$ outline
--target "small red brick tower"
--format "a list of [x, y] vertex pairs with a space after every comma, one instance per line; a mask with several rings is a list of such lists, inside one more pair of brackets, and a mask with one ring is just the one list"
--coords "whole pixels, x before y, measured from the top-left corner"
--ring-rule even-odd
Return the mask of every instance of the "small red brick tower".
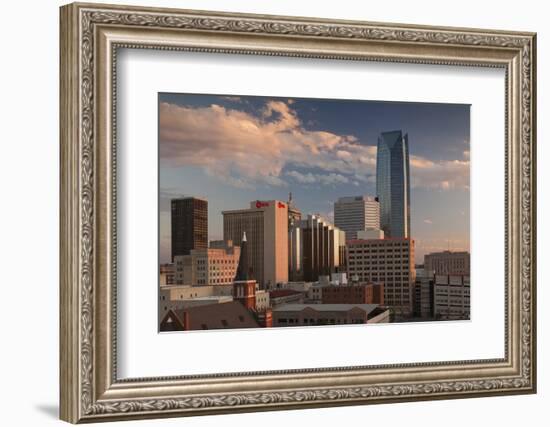
[[248, 264], [247, 244], [246, 233], [243, 233], [239, 262], [236, 275], [233, 286], [233, 297], [236, 301], [240, 301], [248, 310], [256, 310], [256, 292], [257, 282], [252, 277], [252, 271]]

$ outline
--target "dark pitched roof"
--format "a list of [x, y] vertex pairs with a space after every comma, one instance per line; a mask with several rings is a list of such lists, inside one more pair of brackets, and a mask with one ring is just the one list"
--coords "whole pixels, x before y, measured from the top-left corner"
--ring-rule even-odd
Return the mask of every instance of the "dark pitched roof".
[[217, 329], [259, 328], [260, 327], [253, 315], [238, 301], [205, 305], [173, 310], [179, 319], [183, 319], [183, 313], [187, 312], [189, 316], [189, 326], [188, 330]]
[[243, 238], [241, 243], [240, 252], [240, 256], [237, 270], [236, 274], [235, 281], [245, 281], [253, 279], [253, 274], [251, 266], [249, 265], [247, 245], [246, 232], [243, 232]]

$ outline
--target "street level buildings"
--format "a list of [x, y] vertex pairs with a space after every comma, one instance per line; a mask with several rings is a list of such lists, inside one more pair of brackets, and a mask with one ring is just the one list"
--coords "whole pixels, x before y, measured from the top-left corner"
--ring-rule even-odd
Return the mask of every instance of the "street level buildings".
[[160, 322], [160, 332], [175, 331], [222, 329], [257, 328], [260, 326], [258, 322], [250, 311], [245, 308], [240, 302], [234, 301], [219, 304], [205, 305], [186, 308], [169, 310]]
[[388, 310], [375, 304], [284, 304], [273, 309], [273, 327], [296, 326], [337, 325], [348, 324], [388, 323], [390, 318]]
[[403, 135], [401, 130], [388, 132], [382, 132], [378, 139], [377, 149], [376, 182], [377, 195], [380, 205], [380, 227], [384, 232], [386, 237], [411, 238], [410, 225], [410, 180], [408, 135]]
[[322, 304], [377, 304], [382, 305], [384, 304], [383, 293], [383, 285], [370, 283], [371, 284], [362, 284], [342, 286], [324, 286], [322, 289]]
[[370, 229], [380, 229], [380, 205], [377, 199], [374, 197], [364, 196], [345, 197], [341, 197], [334, 204], [334, 220], [335, 226], [342, 230], [346, 233], [346, 240], [352, 240], [357, 238], [357, 232], [364, 231]]
[[289, 289], [277, 289], [269, 292], [269, 296], [270, 300], [272, 306], [277, 306], [282, 304], [291, 303], [303, 303], [305, 293], [300, 291]]
[[159, 288], [159, 323], [163, 318], [170, 309], [176, 309], [199, 305], [214, 304], [225, 302], [232, 301], [233, 285], [205, 286], [185, 286], [181, 285], [163, 286]]
[[211, 242], [210, 248], [204, 249], [195, 249], [191, 250], [189, 255], [176, 256], [174, 261], [175, 267], [175, 285], [203, 286], [218, 285], [228, 285], [232, 284], [236, 274], [240, 253], [240, 247], [233, 245], [233, 241], [230, 240], [226, 242], [220, 241]]
[[413, 305], [412, 293], [415, 280], [414, 255], [414, 241], [407, 238], [385, 238], [385, 239], [357, 240], [350, 241], [347, 245], [348, 257], [348, 274], [353, 282], [367, 282], [384, 283], [384, 301], [385, 305], [392, 307], [396, 315], [407, 317], [412, 315]]
[[470, 317], [470, 275], [435, 275], [435, 299], [434, 306], [435, 318], [438, 320], [468, 320]]
[[288, 281], [288, 252], [289, 248], [288, 241], [288, 208], [287, 203], [278, 200], [262, 201], [251, 201], [249, 209], [223, 211], [223, 232], [224, 240], [240, 241], [244, 233], [246, 233], [248, 245], [248, 261], [251, 271], [251, 275], [259, 284], [262, 289], [271, 289], [278, 283]]
[[196, 249], [206, 249], [208, 246], [208, 204], [207, 200], [195, 197], [186, 197], [171, 200], [171, 258], [173, 263], [176, 256], [189, 255], [191, 250]]
[[427, 275], [470, 275], [470, 253], [465, 251], [443, 251], [427, 254], [424, 257], [424, 269]]
[[320, 276], [327, 276], [335, 272], [343, 270], [345, 265], [345, 232], [317, 215], [309, 215], [305, 218], [295, 222], [289, 234], [297, 240], [290, 245], [295, 243], [298, 249], [293, 252], [293, 256], [290, 262], [291, 269], [290, 276], [293, 281], [318, 281]]
[[164, 264], [160, 264], [160, 270], [159, 285], [162, 286], [175, 285], [175, 267], [173, 263], [166, 263]]

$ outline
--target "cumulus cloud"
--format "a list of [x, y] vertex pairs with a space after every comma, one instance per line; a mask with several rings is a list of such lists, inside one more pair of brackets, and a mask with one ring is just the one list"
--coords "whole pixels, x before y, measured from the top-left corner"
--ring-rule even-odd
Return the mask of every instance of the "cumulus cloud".
[[375, 165], [376, 148], [359, 144], [355, 137], [323, 131], [311, 131], [303, 128], [300, 120], [288, 104], [280, 101], [269, 101], [259, 116], [213, 104], [208, 107], [194, 108], [165, 103], [160, 104], [160, 153], [163, 160], [169, 166], [201, 166], [211, 175], [217, 176], [238, 187], [247, 187], [259, 183], [282, 186], [286, 184], [282, 177], [283, 167], [316, 168], [328, 174], [325, 178], [316, 177], [318, 182], [328, 184], [339, 181], [344, 182], [345, 174], [357, 173], [359, 177], [365, 175], [365, 167]]
[[302, 173], [294, 170], [286, 173], [286, 175], [292, 178], [297, 182], [301, 184], [319, 184], [326, 185], [347, 184], [351, 181], [344, 175], [332, 172], [327, 174], [314, 174], [310, 172], [306, 173]]
[[[317, 185], [330, 185], [347, 184], [355, 186], [375, 182], [376, 147], [362, 144], [352, 135], [340, 135], [327, 131], [306, 129], [292, 106], [292, 101], [269, 100], [257, 115], [215, 104], [205, 107], [188, 107], [164, 102], [160, 104], [160, 156], [166, 167], [197, 166], [203, 168], [205, 172], [239, 188], [253, 188], [258, 185], [286, 186], [290, 182]], [[469, 188], [469, 160], [465, 153], [463, 160], [436, 162], [417, 156], [410, 156], [412, 187], [422, 187], [446, 189]]]
[[414, 156], [410, 156], [410, 163], [411, 185], [414, 187], [428, 188], [444, 190], [468, 190], [470, 183], [470, 159], [466, 157], [460, 160], [448, 160], [436, 162], [425, 158]]

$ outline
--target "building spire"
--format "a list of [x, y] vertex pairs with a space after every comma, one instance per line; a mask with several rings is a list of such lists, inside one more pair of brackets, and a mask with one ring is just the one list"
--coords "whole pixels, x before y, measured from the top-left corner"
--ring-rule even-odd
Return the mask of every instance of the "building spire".
[[251, 274], [251, 270], [249, 266], [248, 259], [247, 243], [246, 232], [243, 232], [243, 236], [241, 244], [240, 256], [235, 281], [246, 281], [252, 279]]

